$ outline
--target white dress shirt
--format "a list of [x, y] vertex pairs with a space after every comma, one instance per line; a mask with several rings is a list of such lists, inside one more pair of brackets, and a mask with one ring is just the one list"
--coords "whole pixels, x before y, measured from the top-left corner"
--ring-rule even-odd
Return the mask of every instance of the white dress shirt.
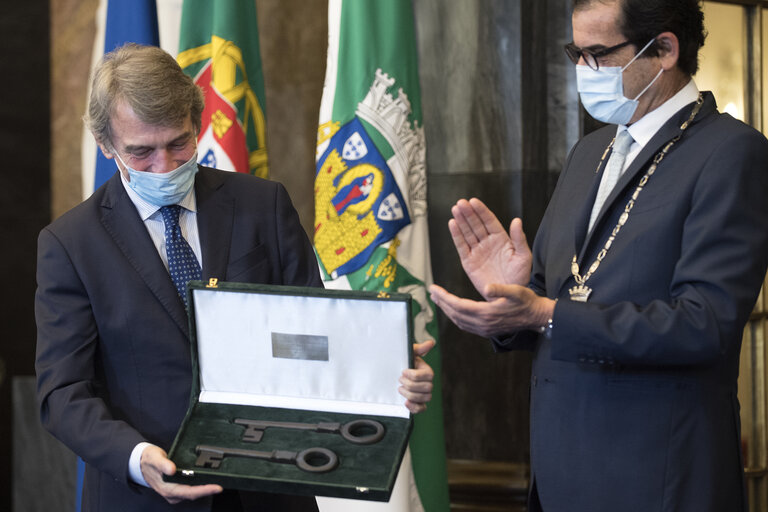
[[645, 115], [639, 120], [629, 126], [623, 125], [618, 126], [617, 133], [626, 128], [635, 141], [630, 147], [623, 167], [622, 172], [626, 170], [644, 147], [665, 123], [676, 113], [687, 105], [697, 100], [699, 91], [693, 79], [691, 79], [688, 84], [660, 106]]

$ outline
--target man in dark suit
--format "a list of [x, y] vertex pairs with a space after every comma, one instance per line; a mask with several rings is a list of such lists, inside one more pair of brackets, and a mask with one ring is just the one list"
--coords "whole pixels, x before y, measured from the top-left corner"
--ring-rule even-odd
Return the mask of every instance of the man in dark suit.
[[497, 351], [527, 348], [534, 351], [531, 385], [531, 510], [550, 512], [714, 512], [746, 510], [741, 454], [737, 379], [742, 330], [753, 307], [768, 265], [768, 142], [761, 134], [726, 114], [718, 114], [712, 93], [700, 94], [692, 78], [697, 69], [697, 54], [704, 41], [702, 12], [697, 0], [574, 0], [573, 41], [565, 49], [576, 65], [581, 102], [593, 117], [611, 124], [579, 140], [569, 155], [530, 252], [518, 218], [512, 221], [508, 234], [488, 208], [476, 199], [456, 203], [449, 227], [464, 268], [485, 301], [462, 299], [435, 285], [431, 290], [433, 299], [460, 328], [491, 338]]
[[[315, 498], [247, 493], [223, 493], [218, 485], [187, 486], [163, 482], [162, 475], [176, 472], [166, 454], [188, 407], [192, 373], [184, 289], [189, 279], [214, 277], [228, 281], [304, 286], [322, 286], [314, 253], [284, 188], [277, 183], [196, 165], [196, 142], [203, 105], [202, 93], [169, 55], [158, 48], [127, 45], [105, 55], [95, 73], [86, 121], [106, 157], [115, 159], [119, 171], [91, 197], [42, 230], [39, 239], [36, 315], [38, 327], [36, 367], [42, 424], [87, 463], [82, 506], [87, 511], [238, 510], [316, 510]], [[417, 368], [403, 372], [401, 392], [413, 413], [422, 410], [431, 395], [432, 370], [418, 357]], [[420, 356], [432, 346], [431, 342], [415, 346]]]

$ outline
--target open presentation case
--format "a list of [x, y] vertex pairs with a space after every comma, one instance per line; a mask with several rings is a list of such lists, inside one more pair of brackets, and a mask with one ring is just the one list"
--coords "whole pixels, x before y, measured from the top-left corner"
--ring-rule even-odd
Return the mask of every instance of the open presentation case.
[[[410, 295], [218, 282], [205, 283], [191, 281], [188, 293], [193, 362], [193, 385], [189, 408], [168, 456], [176, 463], [177, 472], [165, 480], [192, 485], [212, 483], [235, 489], [388, 501], [412, 429], [412, 420], [397, 389], [401, 371], [412, 364], [412, 333]], [[291, 427], [268, 422], [297, 423]]]

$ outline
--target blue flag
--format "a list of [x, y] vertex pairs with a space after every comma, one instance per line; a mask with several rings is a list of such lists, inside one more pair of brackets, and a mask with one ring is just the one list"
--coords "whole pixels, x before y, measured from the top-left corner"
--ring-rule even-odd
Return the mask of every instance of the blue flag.
[[[103, 43], [96, 41], [95, 45], [103, 47], [103, 52], [107, 53], [128, 42], [150, 45], [159, 46], [159, 37], [157, 11], [155, 0], [101, 0], [100, 14], [106, 11], [105, 27], [103, 37]], [[96, 160], [92, 186], [84, 195], [89, 195], [111, 177], [116, 170], [115, 163], [105, 158], [101, 151], [97, 148]]]

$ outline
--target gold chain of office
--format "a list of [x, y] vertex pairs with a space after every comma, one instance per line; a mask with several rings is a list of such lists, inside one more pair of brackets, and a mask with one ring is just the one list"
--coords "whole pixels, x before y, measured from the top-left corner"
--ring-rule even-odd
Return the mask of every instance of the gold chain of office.
[[[689, 117], [680, 127], [680, 132], [672, 139], [665, 146], [653, 159], [653, 163], [639, 182], [612, 232], [585, 275], [581, 276], [576, 254], [574, 254], [570, 268], [577, 285], [569, 289], [570, 299], [579, 302], [586, 302], [593, 289], [585, 285], [587, 280], [596, 272], [601, 262], [605, 258], [621, 228], [626, 224], [630, 213], [640, 193], [650, 178], [655, 172], [658, 166], [674, 144], [678, 141], [701, 109], [703, 102], [703, 97], [701, 92]], [[599, 170], [615, 140], [615, 137], [606, 149], [602, 156], [597, 168]]]

